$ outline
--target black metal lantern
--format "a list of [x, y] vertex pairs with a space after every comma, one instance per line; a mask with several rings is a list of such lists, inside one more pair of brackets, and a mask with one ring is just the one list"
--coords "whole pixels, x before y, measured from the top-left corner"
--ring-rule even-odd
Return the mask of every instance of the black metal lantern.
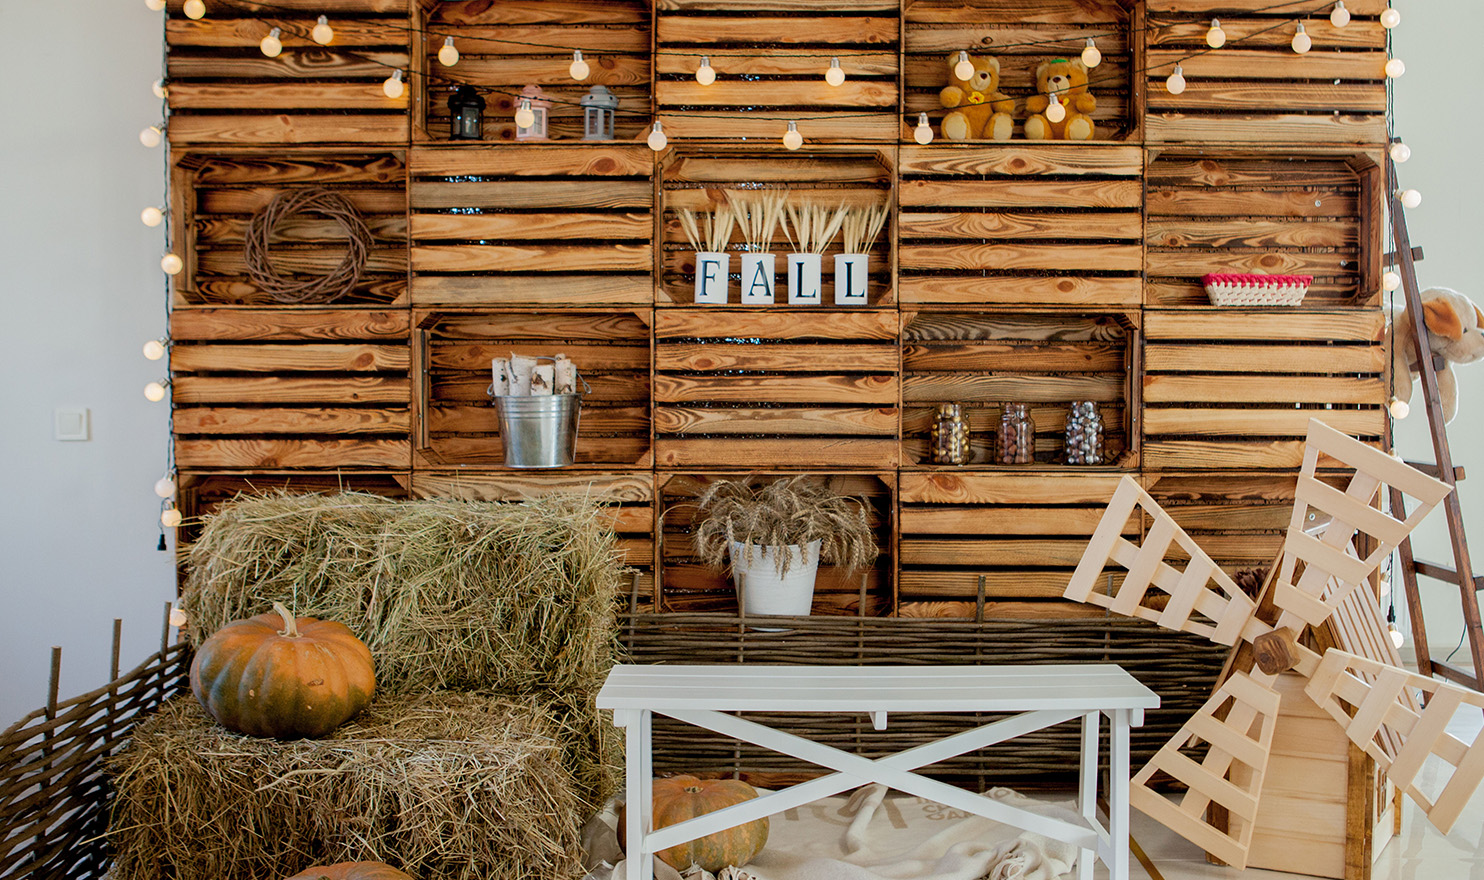
[[451, 138], [456, 139], [480, 140], [483, 136], [483, 113], [486, 103], [476, 90], [466, 84], [455, 87], [449, 99], [449, 106], [451, 125]]

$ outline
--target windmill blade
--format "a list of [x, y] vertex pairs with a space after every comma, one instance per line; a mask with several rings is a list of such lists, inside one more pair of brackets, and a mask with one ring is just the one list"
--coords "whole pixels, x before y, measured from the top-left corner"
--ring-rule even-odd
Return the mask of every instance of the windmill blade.
[[[1484, 709], [1484, 694], [1409, 672], [1397, 667], [1332, 648], [1324, 654], [1305, 688], [1306, 694], [1344, 728], [1348, 738], [1377, 762], [1392, 781], [1421, 807], [1433, 824], [1446, 834], [1484, 777], [1484, 734], [1477, 735], [1471, 745], [1445, 731], [1456, 710], [1464, 704]], [[1427, 756], [1435, 755], [1452, 768], [1437, 799], [1429, 799], [1415, 784]], [[1419, 713], [1407, 703], [1403, 694], [1412, 688], [1426, 693], [1426, 708]]]
[[[1255, 602], [1246, 595], [1160, 506], [1128, 475], [1121, 480], [1063, 595], [1067, 599], [1099, 606], [1118, 614], [1149, 620], [1161, 627], [1199, 635], [1228, 646], [1266, 631], [1267, 625], [1254, 621]], [[1125, 524], [1137, 509], [1154, 520], [1141, 544], [1135, 544], [1122, 536]], [[1128, 570], [1119, 588], [1110, 595], [1097, 592], [1098, 581], [1110, 561]], [[1177, 544], [1190, 558], [1183, 572], [1164, 561], [1172, 544]], [[1161, 610], [1143, 603], [1152, 587], [1167, 595], [1167, 602]]]
[[[1273, 676], [1253, 675], [1238, 672], [1228, 679], [1131, 781], [1130, 804], [1217, 858], [1240, 870], [1246, 866], [1281, 699], [1271, 684]], [[1189, 787], [1178, 803], [1171, 802], [1148, 786], [1155, 772], [1164, 772]], [[1218, 805], [1227, 812], [1227, 828], [1223, 832], [1208, 820], [1210, 804]], [[1198, 762], [1181, 751], [1199, 742], [1209, 746], [1203, 759]]]

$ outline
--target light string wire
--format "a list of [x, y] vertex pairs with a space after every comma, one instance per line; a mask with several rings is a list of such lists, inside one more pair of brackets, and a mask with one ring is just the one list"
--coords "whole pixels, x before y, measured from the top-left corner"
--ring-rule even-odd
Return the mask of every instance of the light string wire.
[[[177, 481], [175, 491], [170, 496], [160, 498], [159, 513], [156, 523], [159, 528], [158, 550], [168, 550], [163, 516], [179, 493], [178, 479], [175, 473], [175, 437], [173, 391], [173, 374], [170, 367], [173, 351], [171, 332], [174, 278], [167, 273], [164, 277], [164, 311], [165, 364], [167, 377], [172, 384], [167, 386], [166, 410], [167, 433], [164, 477]], [[165, 246], [168, 252], [174, 252], [174, 239], [175, 219], [171, 201], [171, 146], [167, 136], [162, 143], [162, 207], [164, 214], [163, 231]], [[161, 100], [161, 116], [164, 126], [168, 131], [170, 110], [168, 68], [169, 37], [168, 32], [168, 16], [162, 16], [161, 35], [162, 48], [160, 74], [165, 86], [165, 93]]]

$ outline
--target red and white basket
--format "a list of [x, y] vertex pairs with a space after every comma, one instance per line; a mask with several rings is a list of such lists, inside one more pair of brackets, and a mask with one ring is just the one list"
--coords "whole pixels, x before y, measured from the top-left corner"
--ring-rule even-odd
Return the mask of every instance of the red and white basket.
[[1296, 306], [1300, 304], [1313, 280], [1313, 276], [1246, 274], [1207, 274], [1202, 280], [1211, 303], [1217, 306]]

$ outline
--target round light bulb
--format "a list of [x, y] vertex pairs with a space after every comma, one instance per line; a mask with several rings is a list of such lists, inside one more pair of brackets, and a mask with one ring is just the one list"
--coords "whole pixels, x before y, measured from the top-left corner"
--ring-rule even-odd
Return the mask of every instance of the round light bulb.
[[1392, 292], [1401, 287], [1403, 280], [1401, 275], [1393, 269], [1384, 272], [1382, 278], [1382, 286], [1384, 291], [1388, 292]]
[[716, 72], [712, 66], [708, 56], [702, 56], [699, 66], [695, 74], [696, 81], [702, 85], [709, 85], [714, 83], [716, 79]]
[[1186, 89], [1187, 84], [1183, 74], [1183, 69], [1181, 65], [1177, 64], [1174, 71], [1166, 81], [1166, 86], [1169, 93], [1173, 95], [1181, 95]]
[[934, 137], [927, 113], [921, 112], [913, 134], [915, 142], [922, 145], [926, 145], [931, 143]]
[[1389, 151], [1390, 156], [1394, 162], [1399, 164], [1407, 162], [1411, 158], [1412, 152], [1411, 148], [1405, 143], [1399, 141], [1392, 144]]
[[569, 72], [572, 78], [579, 81], [585, 80], [590, 73], [590, 66], [583, 58], [581, 50], [574, 50], [573, 56], [573, 60], [569, 68]]
[[445, 66], [454, 66], [460, 61], [460, 53], [454, 43], [454, 38], [448, 35], [438, 53], [438, 58], [441, 64]]
[[174, 528], [179, 526], [183, 520], [182, 514], [174, 507], [163, 510], [160, 517], [161, 524], [167, 528]]
[[537, 119], [529, 99], [522, 99], [514, 116], [514, 121], [519, 128], [528, 129], [532, 127]]
[[145, 0], [145, 4], [148, 9], [152, 11], [159, 11], [164, 9], [166, 5], [166, 0]]
[[1333, 26], [1337, 28], [1342, 28], [1348, 25], [1351, 19], [1351, 15], [1349, 11], [1345, 6], [1343, 0], [1337, 0], [1335, 6], [1330, 15], [1330, 19]]
[[403, 95], [405, 88], [402, 76], [402, 71], [399, 69], [394, 71], [383, 83], [383, 92], [389, 98], [399, 98]]
[[1393, 79], [1399, 78], [1405, 74], [1406, 70], [1406, 66], [1402, 59], [1396, 58], [1392, 58], [1386, 64], [1384, 69], [1386, 76]]
[[843, 84], [846, 78], [845, 73], [839, 63], [838, 58], [832, 56], [830, 65], [824, 77], [828, 85], [837, 87]]
[[203, 0], [186, 0], [183, 7], [183, 11], [186, 16], [193, 20], [198, 20], [204, 17], [206, 13], [206, 7]]
[[142, 352], [145, 358], [151, 361], [159, 361], [165, 356], [167, 349], [163, 340], [148, 340], [142, 347]]
[[960, 51], [953, 72], [956, 78], [964, 80], [970, 79], [974, 74], [974, 67], [966, 51]]
[[311, 38], [317, 43], [321, 45], [327, 45], [332, 42], [334, 35], [334, 30], [328, 22], [328, 17], [321, 14], [311, 32]]
[[1405, 643], [1405, 637], [1398, 627], [1393, 623], [1389, 623], [1387, 628], [1390, 639], [1396, 649], [1400, 649]]
[[1312, 49], [1312, 40], [1307, 33], [1304, 25], [1301, 21], [1297, 26], [1296, 32], [1291, 42], [1292, 50], [1299, 54], [1306, 54]]
[[175, 494], [176, 488], [176, 483], [174, 479], [167, 475], [159, 479], [154, 485], [154, 491], [156, 495], [162, 498], [170, 498]]
[[652, 129], [647, 138], [647, 144], [653, 151], [658, 152], [664, 149], [668, 143], [668, 139], [662, 127], [662, 123], [657, 119], [653, 124]]
[[789, 121], [787, 130], [782, 138], [783, 145], [789, 150], [797, 150], [803, 145], [803, 136], [798, 130], [795, 122]]
[[162, 257], [160, 264], [161, 268], [165, 273], [173, 276], [179, 274], [183, 269], [183, 262], [180, 256], [173, 253], [168, 253]]
[[142, 210], [140, 216], [141, 221], [145, 226], [153, 228], [159, 226], [163, 223], [165, 215], [161, 208], [150, 206]]
[[143, 392], [146, 399], [152, 402], [158, 402], [164, 399], [166, 392], [166, 387], [164, 383], [156, 381], [145, 384]]
[[1399, 11], [1394, 8], [1388, 8], [1381, 13], [1380, 18], [1380, 22], [1385, 29], [1392, 29], [1399, 25], [1401, 21], [1401, 15]]
[[140, 132], [139, 139], [144, 146], [152, 148], [160, 146], [163, 139], [163, 129], [159, 126], [148, 126]]
[[1392, 398], [1388, 407], [1390, 413], [1393, 418], [1400, 420], [1407, 418], [1410, 412], [1410, 407], [1407, 402], [1398, 398]]
[[1103, 57], [1101, 52], [1097, 47], [1093, 38], [1088, 38], [1081, 55], [1084, 65], [1090, 69], [1095, 68], [1101, 63]]
[[1064, 121], [1067, 115], [1066, 110], [1056, 93], [1052, 93], [1049, 98], [1049, 102], [1046, 112], [1046, 116], [1049, 121], [1053, 123], [1058, 123]]
[[264, 55], [271, 58], [279, 56], [283, 50], [283, 46], [280, 37], [281, 32], [280, 28], [275, 27], [270, 30], [269, 34], [264, 37], [260, 43], [260, 49]]
[[1422, 195], [1419, 190], [1411, 189], [1399, 191], [1398, 197], [1405, 208], [1412, 209], [1419, 207], [1422, 202]]
[[1221, 28], [1219, 20], [1213, 19], [1210, 27], [1206, 35], [1206, 41], [1209, 47], [1215, 49], [1224, 46], [1227, 38], [1225, 31]]
[[169, 615], [169, 622], [171, 626], [177, 629], [183, 628], [189, 621], [188, 615], [181, 608], [172, 608]]
[[168, 88], [164, 79], [157, 79], [152, 85], [151, 90], [155, 97], [162, 100], [168, 97]]

